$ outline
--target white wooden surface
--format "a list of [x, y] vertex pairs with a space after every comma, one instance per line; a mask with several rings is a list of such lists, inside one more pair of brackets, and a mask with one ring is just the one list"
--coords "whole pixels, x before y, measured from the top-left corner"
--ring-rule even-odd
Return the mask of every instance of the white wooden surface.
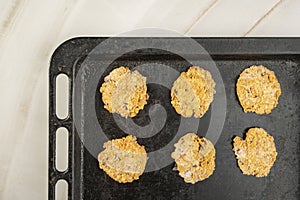
[[50, 56], [58, 45], [67, 39], [78, 36], [108, 36], [138, 28], [149, 27], [156, 27], [174, 30], [185, 35], [196, 36], [300, 36], [300, 28], [299, 24], [300, 16], [300, 0], [204, 0], [126, 0], [91, 0], [87, 1], [73, 0], [0, 0], [0, 82], [1, 96], [0, 109], [1, 113], [0, 128], [0, 199], [22, 199], [39, 200], [47, 198], [47, 146], [48, 142], [47, 135], [48, 126], [47, 83], [47, 76]]

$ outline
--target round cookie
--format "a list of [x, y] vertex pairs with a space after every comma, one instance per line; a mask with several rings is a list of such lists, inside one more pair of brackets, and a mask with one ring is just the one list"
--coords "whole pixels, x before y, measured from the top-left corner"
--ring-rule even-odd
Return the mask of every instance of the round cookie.
[[136, 140], [136, 137], [130, 135], [119, 139], [115, 139], [104, 143], [105, 150], [99, 153], [98, 158], [99, 163], [99, 167], [114, 180], [120, 183], [124, 183], [131, 182], [135, 180], [138, 180], [140, 175], [144, 172], [147, 160], [147, 154], [145, 150], [144, 146], [139, 145]]
[[171, 91], [171, 104], [175, 109], [177, 113], [185, 117], [189, 117], [194, 116], [195, 118], [199, 118], [203, 116], [208, 110], [210, 105], [213, 100], [213, 96], [215, 93], [215, 83], [209, 71], [205, 70], [200, 67], [193, 66], [188, 69], [188, 72], [182, 72], [178, 78], [173, 84]]
[[104, 108], [108, 110], [111, 113], [117, 113], [124, 117], [133, 117], [137, 115], [139, 111], [143, 109], [145, 104], [146, 104], [149, 97], [147, 93], [146, 77], [142, 76], [137, 70], [132, 72], [126, 67], [122, 66], [113, 70], [109, 75], [104, 78], [104, 82], [99, 90], [102, 94], [102, 100], [104, 104]]
[[234, 146], [233, 150], [235, 154], [238, 161], [238, 165], [242, 172], [247, 175], [253, 175], [257, 177], [263, 177], [268, 175], [276, 159], [277, 155], [276, 149], [273, 137], [267, 133], [264, 129], [260, 128], [250, 128], [246, 134], [246, 138], [244, 141], [240, 136], [236, 136], [233, 141], [233, 146]]
[[278, 103], [278, 99], [281, 94], [281, 90], [280, 85], [273, 71], [272, 71], [261, 65], [259, 66], [252, 66], [244, 70], [240, 75], [237, 82], [236, 87], [238, 98], [242, 107], [243, 107], [244, 112], [254, 112], [258, 114], [268, 114], [276, 107]]
[[196, 134], [192, 133], [188, 133], [179, 139], [179, 140], [175, 145], [175, 151], [170, 156], [176, 161], [176, 167], [179, 172], [179, 175], [183, 178], [186, 183], [191, 183], [193, 184], [197, 182], [205, 179], [212, 175], [215, 168], [215, 154], [216, 154], [214, 146], [208, 139], [203, 138], [199, 138]]

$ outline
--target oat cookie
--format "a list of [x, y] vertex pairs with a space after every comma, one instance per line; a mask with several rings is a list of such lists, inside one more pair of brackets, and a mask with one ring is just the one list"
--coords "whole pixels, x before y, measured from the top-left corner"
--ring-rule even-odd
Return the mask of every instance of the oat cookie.
[[244, 112], [254, 112], [258, 114], [268, 114], [276, 107], [278, 103], [278, 99], [281, 94], [281, 90], [280, 85], [273, 71], [272, 71], [261, 65], [259, 66], [252, 66], [244, 70], [240, 75], [237, 82], [236, 87], [237, 93], [240, 103], [243, 108]]
[[253, 175], [257, 177], [263, 177], [268, 175], [276, 159], [277, 154], [275, 145], [273, 137], [267, 133], [264, 129], [260, 128], [250, 128], [246, 134], [246, 138], [244, 141], [240, 136], [236, 136], [233, 141], [233, 146], [234, 146], [233, 150], [235, 154], [238, 161], [238, 165], [242, 172], [247, 175]]
[[149, 97], [147, 93], [146, 77], [142, 76], [137, 70], [132, 72], [127, 67], [123, 67], [123, 66], [113, 70], [109, 75], [104, 78], [104, 82], [99, 90], [102, 94], [102, 100], [104, 104], [104, 108], [108, 110], [111, 113], [117, 113], [124, 117], [133, 117], [137, 115], [139, 111], [143, 109], [145, 104], [146, 104]]
[[186, 183], [191, 183], [193, 184], [197, 182], [205, 179], [212, 175], [215, 168], [215, 149], [213, 144], [207, 139], [203, 138], [199, 138], [196, 134], [192, 133], [188, 133], [179, 139], [179, 140], [175, 145], [175, 151], [170, 156], [176, 161], [176, 167], [179, 172], [179, 175], [183, 178]]
[[106, 174], [108, 174], [111, 178], [120, 183], [124, 183], [131, 182], [135, 180], [138, 180], [140, 175], [144, 172], [147, 160], [147, 154], [145, 150], [144, 146], [139, 145], [136, 140], [136, 137], [129, 135], [129, 136], [118, 139], [111, 140], [105, 143], [103, 147], [106, 149], [99, 153], [98, 158], [99, 163], [99, 167], [104, 170]]
[[171, 91], [171, 103], [175, 109], [177, 113], [185, 117], [190, 117], [194, 115], [195, 118], [199, 118], [203, 116], [208, 110], [210, 105], [213, 100], [213, 96], [215, 93], [215, 83], [209, 71], [205, 70], [200, 67], [193, 66], [188, 69], [188, 72], [182, 72], [178, 78], [173, 84]]

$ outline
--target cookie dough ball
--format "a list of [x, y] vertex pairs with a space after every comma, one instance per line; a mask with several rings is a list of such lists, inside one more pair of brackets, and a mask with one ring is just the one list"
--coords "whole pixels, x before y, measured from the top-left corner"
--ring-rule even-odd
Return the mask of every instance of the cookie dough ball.
[[191, 183], [193, 184], [197, 182], [205, 179], [212, 175], [215, 168], [215, 154], [216, 154], [214, 146], [208, 139], [203, 138], [199, 138], [196, 134], [192, 133], [188, 133], [179, 139], [179, 140], [175, 145], [175, 151], [170, 156], [176, 161], [176, 167], [179, 172], [179, 175], [183, 178], [186, 183]]
[[244, 112], [254, 112], [258, 114], [268, 114], [276, 107], [278, 103], [278, 99], [281, 94], [281, 90], [280, 85], [273, 71], [272, 71], [261, 65], [259, 66], [252, 66], [244, 70], [240, 75], [237, 82], [236, 87], [237, 93], [240, 103], [243, 108]]
[[187, 72], [182, 72], [176, 81], [175, 81], [171, 90], [171, 103], [175, 109], [177, 113], [182, 115], [184, 117], [191, 117], [193, 114], [195, 118], [199, 118], [203, 116], [208, 110], [210, 105], [213, 100], [213, 97], [215, 93], [215, 83], [209, 71], [208, 71], [196, 66], [191, 66]]
[[99, 153], [98, 158], [99, 163], [99, 167], [114, 180], [120, 183], [124, 183], [131, 182], [135, 180], [138, 180], [140, 175], [144, 172], [147, 160], [147, 154], [145, 150], [144, 146], [139, 145], [136, 140], [136, 137], [130, 135], [119, 139], [115, 139], [104, 143], [105, 150]]
[[132, 72], [126, 67], [120, 67], [113, 70], [109, 75], [104, 78], [104, 82], [99, 90], [102, 94], [102, 100], [104, 104], [104, 108], [108, 110], [111, 113], [117, 113], [124, 117], [134, 117], [138, 114], [139, 110], [143, 109], [145, 104], [146, 104], [149, 97], [147, 93], [146, 77], [142, 76], [137, 70]]
[[233, 141], [233, 146], [234, 146], [233, 150], [235, 154], [238, 161], [238, 165], [242, 172], [247, 175], [253, 175], [257, 177], [263, 177], [268, 175], [276, 159], [277, 154], [275, 145], [273, 137], [267, 133], [264, 129], [260, 128], [250, 128], [246, 134], [246, 138], [244, 141], [240, 136], [236, 136]]

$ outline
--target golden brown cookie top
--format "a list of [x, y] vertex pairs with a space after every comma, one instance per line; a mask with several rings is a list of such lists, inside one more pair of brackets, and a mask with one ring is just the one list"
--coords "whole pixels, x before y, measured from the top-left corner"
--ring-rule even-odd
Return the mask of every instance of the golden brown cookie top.
[[213, 100], [213, 96], [215, 93], [215, 83], [209, 71], [205, 70], [200, 67], [196, 66], [191, 66], [187, 72], [182, 72], [176, 81], [175, 81], [171, 90], [171, 103], [175, 109], [177, 113], [185, 117], [190, 117], [194, 115], [194, 117], [199, 118], [203, 116], [209, 108], [210, 105]]
[[275, 145], [273, 137], [267, 133], [264, 129], [260, 128], [250, 128], [246, 134], [245, 140], [238, 136], [234, 137], [233, 144], [234, 148], [233, 149], [238, 160], [238, 164], [243, 173], [247, 175], [253, 175], [257, 177], [263, 177], [268, 175], [276, 159], [277, 154]]
[[124, 117], [129, 117], [127, 116], [133, 117], [138, 114], [139, 110], [143, 109], [145, 104], [146, 104], [149, 97], [147, 93], [146, 77], [142, 76], [137, 70], [132, 72], [126, 67], [122, 66], [113, 70], [109, 75], [104, 78], [104, 82], [99, 90], [102, 94], [102, 100], [104, 104], [104, 108], [108, 110], [109, 112], [113, 113], [117, 113]]
[[215, 150], [214, 146], [208, 139], [204, 138], [199, 138], [196, 134], [192, 133], [188, 133], [179, 139], [179, 140], [175, 145], [175, 151], [170, 156], [176, 161], [176, 167], [179, 172], [179, 175], [183, 178], [186, 183], [191, 183], [193, 184], [199, 181], [201, 181], [211, 176], [215, 168]]
[[252, 66], [244, 70], [240, 75], [237, 82], [236, 87], [237, 93], [240, 103], [244, 110], [244, 112], [254, 112], [258, 114], [268, 114], [276, 107], [278, 103], [278, 99], [281, 94], [281, 90], [280, 85], [273, 71], [272, 71], [261, 65], [259, 66]]
[[111, 140], [105, 143], [104, 144], [104, 148], [106, 149], [99, 153], [98, 158], [99, 163], [99, 167], [105, 171], [108, 175], [116, 181], [122, 183], [131, 182], [138, 179], [140, 175], [144, 172], [147, 160], [147, 154], [145, 150], [144, 146], [137, 144], [136, 137], [129, 135], [129, 136], [118, 139]]

